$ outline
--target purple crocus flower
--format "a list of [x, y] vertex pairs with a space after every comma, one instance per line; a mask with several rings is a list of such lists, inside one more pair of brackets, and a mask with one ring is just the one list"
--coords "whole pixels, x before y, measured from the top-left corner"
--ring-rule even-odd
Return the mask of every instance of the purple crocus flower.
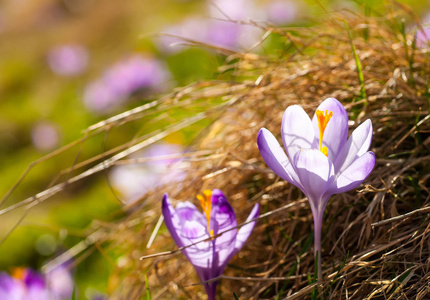
[[0, 272], [0, 299], [20, 300], [25, 298], [24, 297], [26, 292], [24, 285], [19, 281], [8, 274], [4, 272]]
[[372, 122], [368, 119], [355, 129], [348, 139], [348, 116], [345, 109], [339, 101], [333, 98], [328, 98], [320, 104], [312, 120], [300, 106], [296, 105], [289, 106], [284, 113], [281, 130], [283, 142], [286, 154], [272, 133], [263, 127], [258, 134], [257, 142], [261, 155], [268, 166], [279, 176], [302, 190], [310, 204], [314, 219], [314, 247], [315, 255], [318, 255], [318, 276], [321, 276], [321, 231], [324, 209], [331, 195], [345, 192], [358, 187], [373, 169], [375, 162], [375, 155], [368, 150], [372, 139]]
[[[183, 252], [194, 267], [204, 285], [209, 300], [214, 300], [218, 281], [206, 282], [221, 275], [230, 259], [240, 250], [251, 233], [255, 225], [255, 221], [249, 223], [236, 230], [237, 222], [235, 213], [220, 189], [214, 189], [213, 191], [205, 190], [202, 195], [197, 196], [205, 213], [202, 213], [191, 203], [187, 201], [179, 204], [174, 209], [168, 199], [168, 194], [164, 195], [162, 203], [162, 211], [166, 225], [173, 239], [179, 248], [186, 247]], [[247, 222], [259, 216], [259, 205], [256, 204], [250, 214], [246, 221]]]
[[69, 271], [64, 268], [52, 270], [50, 279], [48, 273], [48, 278], [33, 270], [26, 268], [15, 268], [12, 276], [6, 273], [0, 273], [0, 299], [17, 300], [39, 300], [43, 299], [56, 300], [61, 300], [70, 299], [73, 289], [74, 284]]

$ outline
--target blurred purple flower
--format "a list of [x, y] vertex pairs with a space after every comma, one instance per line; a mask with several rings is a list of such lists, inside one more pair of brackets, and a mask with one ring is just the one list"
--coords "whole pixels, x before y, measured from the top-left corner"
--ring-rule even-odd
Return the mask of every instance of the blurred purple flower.
[[206, 41], [210, 44], [216, 46], [231, 48], [235, 48], [238, 44], [240, 39], [241, 32], [244, 26], [234, 22], [217, 20], [212, 20], [208, 25], [208, 31]]
[[291, 23], [297, 16], [298, 10], [297, 4], [292, 1], [286, 0], [275, 0], [269, 2], [266, 9], [267, 11], [267, 17], [269, 21], [275, 24], [281, 24], [279, 25]]
[[46, 274], [46, 283], [50, 290], [52, 294], [56, 296], [59, 299], [70, 299], [72, 294], [73, 294], [74, 284], [73, 278], [69, 268], [64, 265], [60, 265]]
[[102, 80], [97, 80], [88, 84], [84, 92], [83, 99], [85, 105], [88, 110], [93, 112], [100, 113], [105, 113], [111, 111], [115, 107], [120, 106], [125, 100], [123, 96], [118, 94], [112, 89]]
[[120, 105], [129, 97], [134, 93], [143, 90], [153, 92], [159, 92], [164, 88], [166, 83], [171, 76], [163, 64], [158, 60], [150, 58], [145, 58], [136, 54], [125, 58], [115, 64], [105, 71], [101, 78], [89, 84], [85, 90], [84, 95], [84, 102], [87, 108], [91, 111], [101, 113], [107, 112]]
[[208, 23], [206, 19], [193, 17], [190, 17], [179, 23], [164, 29], [161, 36], [159, 40], [159, 46], [162, 51], [169, 53], [175, 53], [184, 49], [187, 42], [182, 38], [189, 39], [200, 42], [205, 42], [207, 34], [208, 28]]
[[[72, 294], [74, 284], [70, 274], [67, 270], [61, 271], [53, 270], [57, 273], [50, 279], [28, 268], [16, 268], [11, 276], [6, 273], [0, 273], [0, 299], [17, 300], [40, 300], [44, 299], [55, 300], [69, 300]], [[65, 276], [69, 276], [70, 280], [64, 281]], [[57, 272], [67, 272], [67, 275], [59, 273]]]
[[133, 203], [148, 191], [169, 183], [179, 182], [185, 178], [186, 174], [185, 170], [188, 166], [188, 162], [179, 158], [162, 158], [165, 156], [180, 154], [184, 151], [180, 145], [167, 143], [153, 144], [146, 150], [135, 156], [134, 158], [143, 158], [148, 160], [147, 162], [116, 166], [110, 173], [109, 176], [113, 186], [121, 193], [127, 203]]
[[287, 156], [271, 132], [262, 127], [258, 135], [257, 142], [261, 155], [268, 166], [279, 176], [302, 190], [310, 204], [314, 219], [314, 247], [315, 255], [318, 255], [318, 275], [321, 279], [321, 229], [324, 210], [331, 195], [346, 192], [359, 186], [375, 167], [375, 155], [369, 149], [372, 138], [372, 121], [367, 120], [357, 127], [348, 139], [348, 116], [345, 109], [339, 101], [333, 98], [328, 98], [320, 104], [312, 120], [301, 107], [297, 105], [289, 106], [284, 113], [281, 131], [283, 142]]
[[422, 27], [423, 30], [418, 29], [416, 35], [416, 46], [419, 48], [427, 48], [429, 47], [430, 39], [430, 26], [427, 25]]
[[26, 293], [25, 286], [19, 281], [12, 277], [8, 274], [4, 272], [0, 272], [0, 299], [19, 300], [24, 299], [25, 293]]
[[253, 1], [245, 0], [237, 0], [233, 1], [229, 0], [214, 0], [210, 3], [209, 10], [210, 16], [214, 18], [226, 20], [227, 19], [233, 20], [244, 21], [248, 20], [248, 19], [257, 17], [259, 13], [254, 4]]
[[[237, 225], [236, 214], [220, 189], [214, 189], [213, 191], [205, 190], [202, 195], [197, 195], [205, 214], [202, 214], [193, 204], [187, 201], [178, 204], [175, 210], [170, 203], [167, 194], [164, 195], [162, 203], [162, 211], [165, 223], [173, 239], [178, 247], [186, 247], [183, 252], [195, 269], [204, 285], [209, 300], [214, 300], [218, 281], [205, 282], [220, 276], [231, 259], [243, 246], [251, 233], [255, 225], [255, 221], [249, 223], [241, 227], [239, 231], [235, 228]], [[259, 204], [256, 204], [250, 214], [246, 221], [247, 222], [258, 217], [259, 213]]]
[[57, 46], [53, 48], [48, 52], [47, 56], [47, 60], [50, 67], [53, 72], [59, 75], [64, 76], [71, 76], [78, 75], [85, 71], [88, 63], [89, 56], [86, 48], [80, 45], [75, 45], [71, 44], [69, 45], [65, 45]]
[[38, 150], [43, 151], [50, 151], [57, 147], [59, 143], [59, 135], [58, 128], [53, 124], [49, 122], [41, 122], [34, 125], [31, 132], [31, 136], [33, 144]]
[[214, 46], [236, 50], [243, 48], [247, 49], [258, 41], [262, 35], [262, 31], [254, 26], [239, 23], [234, 21], [246, 21], [249, 19], [257, 20], [262, 17], [262, 11], [257, 9], [253, 4], [245, 0], [217, 0], [212, 2], [209, 7], [209, 18], [199, 18], [193, 17], [186, 19], [181, 23], [170, 27], [163, 32], [170, 36], [162, 36], [160, 40], [161, 47], [164, 51], [171, 52], [182, 50], [187, 42], [183, 39], [188, 39], [194, 41], [207, 44]]
[[430, 38], [430, 15], [429, 13], [424, 16], [422, 20], [421, 27], [416, 26], [412, 28], [412, 30], [416, 31], [416, 47], [419, 48], [429, 48]]

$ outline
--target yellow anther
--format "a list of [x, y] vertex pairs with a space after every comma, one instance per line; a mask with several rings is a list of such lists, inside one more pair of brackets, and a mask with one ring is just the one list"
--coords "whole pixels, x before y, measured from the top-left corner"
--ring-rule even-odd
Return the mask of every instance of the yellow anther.
[[316, 113], [318, 123], [320, 138], [320, 151], [327, 156], [328, 156], [328, 151], [327, 147], [323, 147], [322, 145], [324, 133], [328, 123], [333, 115], [333, 112], [327, 110], [323, 112], [324, 111], [317, 110]]
[[207, 220], [207, 229], [210, 233], [211, 236], [213, 236], [213, 230], [210, 230], [210, 225], [211, 207], [211, 203], [212, 191], [210, 190], [204, 190], [203, 193], [203, 195], [197, 195], [197, 199], [199, 200], [204, 213], [205, 213]]
[[328, 150], [326, 146], [324, 146], [321, 148], [321, 152], [325, 155], [328, 156]]

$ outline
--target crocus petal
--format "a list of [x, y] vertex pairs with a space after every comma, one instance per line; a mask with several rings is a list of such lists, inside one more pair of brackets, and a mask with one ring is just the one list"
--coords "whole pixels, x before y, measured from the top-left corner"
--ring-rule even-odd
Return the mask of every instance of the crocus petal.
[[[191, 216], [191, 220], [181, 220], [178, 214], [169, 202], [167, 193], [163, 198], [162, 210], [166, 225], [173, 239], [178, 247], [190, 246], [182, 250], [199, 275], [203, 282], [212, 278], [211, 272], [213, 263], [213, 243], [209, 238], [206, 227]], [[187, 204], [180, 209], [192, 209], [193, 205]], [[189, 217], [191, 214], [187, 213]]]
[[167, 193], [163, 195], [162, 206], [162, 212], [164, 217], [164, 221], [173, 239], [178, 247], [182, 247], [184, 246], [182, 240], [179, 235], [181, 227], [182, 227], [182, 223], [174, 208], [172, 206], [168, 198], [168, 194]]
[[207, 221], [203, 214], [199, 211], [195, 205], [188, 201], [184, 201], [186, 202], [181, 202], [176, 205], [175, 211], [177, 215], [180, 222], [177, 226], [179, 229], [182, 225], [181, 224], [185, 221], [196, 221], [203, 225], [204, 226], [206, 226], [207, 222]]
[[270, 131], [265, 128], [261, 128], [258, 134], [257, 142], [260, 153], [267, 165], [279, 176], [285, 180], [298, 187], [301, 188], [300, 182], [291, 164], [289, 159], [280, 145], [276, 139]]
[[306, 149], [315, 148], [315, 132], [320, 132], [313, 129], [312, 123], [309, 117], [305, 111], [300, 106], [296, 105], [292, 105], [287, 108], [283, 116], [281, 131], [284, 146], [290, 159], [294, 157], [295, 153], [301, 149]]
[[331, 189], [332, 193], [335, 194], [346, 192], [359, 186], [363, 181], [370, 173], [373, 169], [375, 164], [375, 157], [374, 153], [369, 151], [357, 159], [347, 168], [338, 176]]
[[[247, 224], [246, 224], [240, 228], [236, 237], [235, 244], [235, 246], [233, 250], [230, 254], [226, 260], [227, 264], [239, 250], [240, 251], [243, 246], [255, 227], [256, 221], [254, 221]], [[257, 203], [252, 210], [245, 222], [246, 223], [252, 220], [257, 218], [259, 215], [259, 204]]]
[[190, 240], [191, 242], [195, 240], [200, 240], [203, 238], [208, 238], [208, 236], [207, 231], [205, 226], [194, 220], [189, 221], [187, 219], [183, 224], [180, 235], [185, 238]]
[[234, 249], [237, 232], [236, 226], [237, 226], [236, 216], [233, 209], [220, 189], [214, 189], [212, 192], [212, 209], [211, 213], [210, 226], [213, 230], [213, 234], [216, 235], [222, 233], [222, 235], [218, 236], [214, 241], [215, 252], [214, 261], [214, 269], [217, 265], [219, 270], [213, 270], [214, 276], [220, 275], [228, 262], [227, 259], [230, 255], [230, 254]]
[[[321, 198], [326, 192], [334, 176], [333, 164], [331, 162], [322, 152], [316, 149], [308, 149], [297, 152], [294, 158], [294, 166], [302, 184], [304, 192], [310, 202], [319, 202]], [[324, 205], [324, 203], [313, 203], [318, 208]]]
[[342, 172], [351, 165], [351, 163], [368, 151], [371, 143], [373, 130], [372, 124], [369, 118], [357, 127], [352, 133], [348, 140], [343, 147], [337, 157], [334, 163], [336, 173]]
[[184, 249], [183, 252], [187, 257], [194, 267], [199, 267], [204, 268], [213, 269], [213, 263], [214, 245], [207, 233], [206, 227], [196, 221], [186, 221], [181, 231], [181, 237], [185, 246], [189, 246]]
[[[186, 216], [190, 217], [189, 220], [185, 219], [181, 219], [177, 211], [171, 205], [168, 199], [168, 195], [166, 193], [163, 198], [162, 209], [165, 223], [173, 239], [178, 247], [188, 246], [197, 242], [199, 242], [198, 244], [188, 247], [183, 250], [189, 261], [196, 267], [211, 268], [213, 255], [213, 243], [210, 241], [200, 242], [210, 237], [205, 226], [207, 225], [200, 223], [199, 218], [195, 218], [195, 214], [199, 213], [195, 207], [195, 206], [190, 203], [181, 206], [179, 210], [183, 210], [181, 216]], [[185, 213], [186, 209], [191, 210], [195, 209], [195, 212], [189, 211]]]
[[[235, 253], [239, 251], [241, 249], [255, 227], [256, 221], [254, 221], [245, 225], [240, 228], [236, 237], [235, 249]], [[259, 204], [257, 203], [246, 220], [245, 223], [249, 222], [250, 220], [255, 219], [259, 216]]]
[[[211, 200], [212, 204], [211, 217], [210, 221], [211, 223], [210, 227], [214, 230], [214, 235], [230, 229], [237, 226], [236, 216], [234, 211], [227, 199], [221, 190], [215, 188], [212, 192]], [[225, 235], [224, 234], [220, 236], [220, 238]]]
[[[321, 103], [316, 110], [324, 111], [328, 110], [333, 112], [333, 115], [328, 123], [324, 133], [323, 140], [323, 146], [326, 146], [328, 150], [328, 157], [333, 161], [334, 161], [347, 139], [348, 133], [348, 116], [346, 110], [340, 102], [334, 98], [328, 98]], [[319, 144], [319, 132], [318, 121], [315, 113], [312, 120], [312, 122], [314, 131], [317, 144]]]
[[17, 300], [25, 299], [26, 289], [25, 285], [21, 282], [15, 279], [8, 274], [4, 272], [0, 272], [0, 299], [4, 299]]

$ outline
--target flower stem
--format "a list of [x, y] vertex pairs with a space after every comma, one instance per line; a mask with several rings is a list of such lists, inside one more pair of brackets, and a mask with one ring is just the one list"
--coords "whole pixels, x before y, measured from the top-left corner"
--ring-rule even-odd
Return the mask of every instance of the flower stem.
[[318, 281], [320, 282], [322, 278], [321, 256], [321, 233], [322, 223], [323, 213], [318, 213], [314, 218], [314, 254], [315, 260], [318, 265], [317, 270]]
[[207, 283], [204, 285], [205, 287], [206, 292], [208, 296], [208, 300], [215, 300], [216, 298], [216, 289], [218, 282], [219, 281], [214, 281], [216, 282]]

